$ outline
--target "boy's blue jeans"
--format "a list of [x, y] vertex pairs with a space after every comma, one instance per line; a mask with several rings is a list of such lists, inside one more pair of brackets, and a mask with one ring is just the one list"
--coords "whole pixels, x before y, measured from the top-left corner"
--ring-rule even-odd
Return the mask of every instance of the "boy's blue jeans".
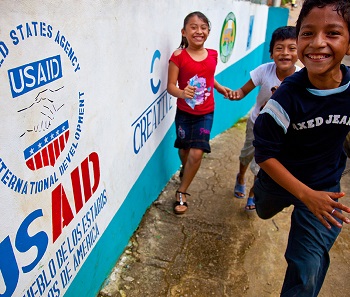
[[[285, 208], [293, 204], [294, 208], [291, 218], [291, 224], [287, 248], [285, 253], [285, 257], [288, 265], [281, 293], [282, 297], [316, 297], [321, 289], [324, 280], [330, 263], [329, 252], [341, 229], [334, 226], [329, 231], [314, 215], [303, 203], [270, 179], [269, 177], [262, 176], [256, 180], [254, 187], [254, 191], [256, 210], [259, 217], [263, 219], [269, 219]], [[340, 184], [323, 190], [331, 192], [340, 192]]]

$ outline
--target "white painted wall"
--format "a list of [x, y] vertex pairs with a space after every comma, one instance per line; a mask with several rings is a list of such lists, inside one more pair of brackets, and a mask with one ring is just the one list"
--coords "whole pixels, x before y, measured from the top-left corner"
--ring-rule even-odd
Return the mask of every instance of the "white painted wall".
[[[152, 1], [148, 0], [139, 1], [85, 0], [81, 1], [53, 0], [12, 1], [1, 0], [0, 7], [0, 117], [3, 123], [0, 132], [0, 198], [2, 205], [0, 212], [0, 296], [63, 296], [120, 208], [125, 199], [172, 125], [177, 101], [166, 93], [167, 67], [169, 56], [179, 46], [184, 16], [198, 9], [211, 19], [212, 30], [206, 45], [219, 51], [222, 26], [227, 15], [233, 11], [237, 26], [235, 43], [231, 57], [226, 63], [218, 62], [217, 73], [224, 71], [265, 42], [268, 7], [244, 1], [210, 0], [199, 2], [195, 0]], [[247, 48], [251, 15], [254, 19], [251, 36], [251, 46]], [[139, 127], [148, 123], [142, 139]], [[98, 263], [110, 267], [111, 263]], [[139, 207], [136, 201], [134, 207]]]

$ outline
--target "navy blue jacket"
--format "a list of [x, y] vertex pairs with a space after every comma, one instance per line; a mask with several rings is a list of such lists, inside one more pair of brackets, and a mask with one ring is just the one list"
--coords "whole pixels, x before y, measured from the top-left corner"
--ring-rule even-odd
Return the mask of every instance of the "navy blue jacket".
[[[338, 89], [320, 90], [311, 85], [305, 68], [286, 78], [268, 102], [256, 120], [254, 127], [255, 162], [260, 163], [270, 158], [276, 158], [299, 180], [315, 190], [321, 189], [332, 186], [338, 183], [344, 170], [347, 158], [344, 152], [343, 145], [346, 136], [350, 129], [350, 73], [348, 66], [342, 65], [343, 79]], [[259, 174], [266, 174], [262, 169]]]

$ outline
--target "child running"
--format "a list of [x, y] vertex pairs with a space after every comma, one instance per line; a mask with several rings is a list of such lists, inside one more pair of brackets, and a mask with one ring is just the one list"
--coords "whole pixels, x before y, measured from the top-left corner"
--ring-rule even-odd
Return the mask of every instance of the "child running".
[[255, 159], [261, 168], [254, 186], [256, 209], [258, 215], [264, 219], [270, 218], [290, 205], [294, 205], [285, 257], [288, 265], [282, 287], [281, 296], [313, 297], [318, 295], [324, 281], [330, 262], [329, 252], [341, 229], [343, 221], [349, 225], [350, 221], [342, 212], [350, 213], [350, 208], [337, 201], [346, 194], [340, 191], [340, 180], [346, 164], [346, 157], [343, 147], [344, 140], [350, 129], [350, 69], [341, 63], [344, 56], [350, 54], [350, 0], [305, 0], [296, 24], [298, 57], [306, 67], [285, 79], [261, 112], [254, 125], [254, 133]]
[[[269, 100], [273, 91], [276, 90], [284, 79], [295, 72], [300, 70], [299, 66], [295, 65], [298, 59], [297, 55], [296, 36], [296, 31], [294, 26], [285, 26], [276, 29], [272, 35], [269, 48], [270, 56], [274, 61], [259, 66], [250, 72], [250, 78], [243, 87], [233, 92], [233, 96], [232, 100], [241, 100], [255, 88], [260, 86], [260, 90], [256, 99], [256, 102], [251, 112], [247, 121], [245, 142], [241, 151], [239, 158], [239, 172], [237, 175], [234, 190], [234, 196], [241, 199], [245, 197], [246, 187], [245, 176], [249, 163], [254, 176], [258, 174], [259, 168], [254, 161], [254, 149], [253, 142], [254, 138], [253, 131], [253, 126], [262, 106]], [[252, 185], [250, 189], [245, 210], [250, 211], [255, 211], [254, 196], [254, 189]]]
[[175, 124], [177, 137], [174, 145], [178, 150], [179, 156], [182, 164], [182, 168], [180, 174], [181, 183], [175, 195], [176, 199], [173, 211], [177, 214], [184, 214], [188, 207], [187, 202], [187, 190], [190, 185], [200, 166], [203, 153], [210, 153], [211, 149], [209, 143], [211, 130], [213, 121], [214, 105], [214, 88], [225, 97], [232, 97], [232, 91], [218, 83], [214, 78], [218, 54], [216, 50], [204, 48], [204, 44], [208, 37], [210, 32], [210, 23], [207, 17], [202, 13], [197, 11], [191, 13], [185, 17], [183, 27], [181, 31], [182, 35], [182, 40], [179, 48], [171, 55], [169, 62], [167, 92], [177, 98], [177, 109], [175, 119]]

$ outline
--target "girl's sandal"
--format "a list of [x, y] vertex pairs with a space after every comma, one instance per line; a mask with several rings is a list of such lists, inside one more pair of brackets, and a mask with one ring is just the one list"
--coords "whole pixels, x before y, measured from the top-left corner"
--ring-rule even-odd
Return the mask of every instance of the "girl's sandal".
[[[177, 190], [175, 196], [177, 200], [177, 194], [179, 194], [179, 201], [176, 201], [174, 204], [174, 212], [177, 214], [184, 214], [187, 210], [188, 206], [187, 202], [184, 202], [183, 199], [182, 195], [185, 195], [185, 198], [188, 194], [188, 196], [192, 196], [189, 193], [178, 191]], [[180, 208], [177, 206], [185, 206], [185, 208], [181, 210], [177, 209]]]

